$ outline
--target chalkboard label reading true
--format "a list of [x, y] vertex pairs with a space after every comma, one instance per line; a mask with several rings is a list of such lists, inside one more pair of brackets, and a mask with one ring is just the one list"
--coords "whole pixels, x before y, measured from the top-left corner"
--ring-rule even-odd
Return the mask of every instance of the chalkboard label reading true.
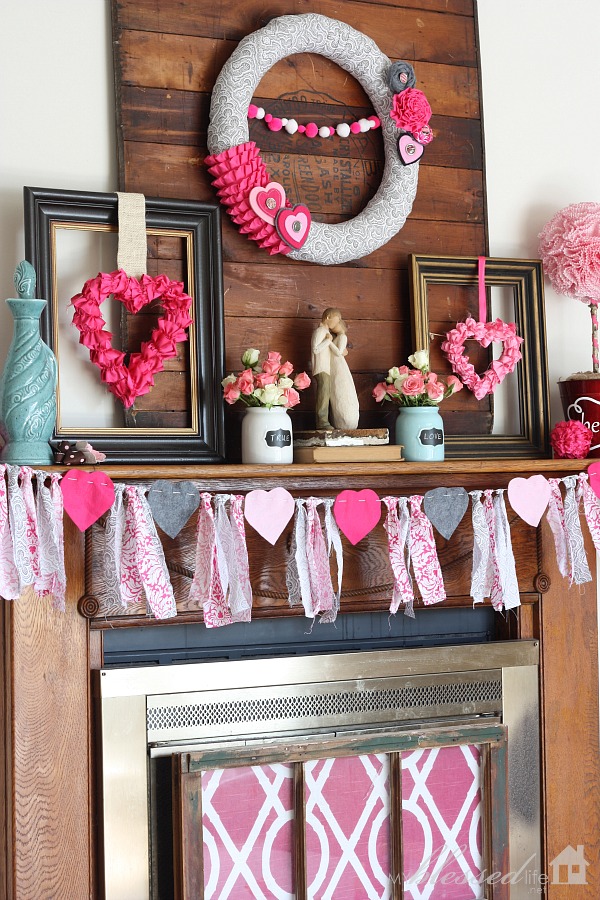
[[435, 447], [443, 444], [444, 440], [443, 431], [440, 429], [433, 428], [429, 429], [424, 429], [420, 432], [419, 439], [422, 445]]
[[279, 429], [275, 431], [267, 431], [265, 438], [266, 442], [269, 447], [278, 447], [282, 448], [291, 446], [292, 440], [292, 436], [290, 430]]

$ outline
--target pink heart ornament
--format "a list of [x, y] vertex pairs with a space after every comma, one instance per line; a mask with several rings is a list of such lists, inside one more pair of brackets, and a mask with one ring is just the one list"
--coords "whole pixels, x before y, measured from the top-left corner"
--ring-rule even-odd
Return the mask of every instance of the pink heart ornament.
[[398, 145], [401, 162], [405, 165], [409, 165], [418, 161], [424, 153], [424, 146], [418, 142], [409, 134], [404, 134], [400, 137]]
[[507, 494], [511, 507], [524, 521], [533, 526], [537, 527], [549, 502], [551, 494], [551, 488], [547, 479], [543, 475], [539, 474], [528, 478], [516, 477], [509, 482]]
[[259, 217], [271, 225], [275, 225], [275, 218], [279, 210], [285, 207], [286, 197], [284, 188], [278, 182], [270, 182], [264, 187], [256, 186], [251, 189], [249, 196], [249, 202], [252, 209]]
[[280, 209], [276, 216], [275, 223], [276, 230], [282, 241], [293, 249], [300, 249], [304, 244], [308, 236], [311, 224], [311, 214], [308, 208], [302, 204], [298, 204], [292, 208], [288, 208]]
[[333, 507], [334, 516], [339, 527], [351, 544], [355, 545], [371, 531], [378, 524], [381, 514], [381, 501], [377, 494], [371, 489], [364, 489], [360, 491], [348, 490], [342, 491], [335, 499]]
[[244, 506], [244, 515], [249, 524], [263, 537], [274, 546], [294, 513], [295, 503], [293, 496], [284, 488], [276, 488], [269, 491], [261, 490], [250, 491], [246, 496]]
[[600, 499], [600, 462], [594, 462], [588, 466], [587, 471], [590, 486], [597, 497]]
[[84, 531], [101, 517], [113, 504], [115, 495], [114, 484], [106, 473], [96, 470], [90, 472], [82, 469], [71, 469], [63, 477], [60, 484], [63, 497], [64, 509], [79, 529]]

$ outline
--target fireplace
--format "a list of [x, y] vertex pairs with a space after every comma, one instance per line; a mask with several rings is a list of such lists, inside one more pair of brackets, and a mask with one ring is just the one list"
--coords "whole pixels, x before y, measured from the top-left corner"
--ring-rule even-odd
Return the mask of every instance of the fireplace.
[[425, 885], [441, 884], [426, 895], [433, 898], [527, 897], [541, 867], [538, 672], [538, 642], [513, 641], [459, 646], [338, 653], [292, 657], [104, 669], [98, 673], [104, 890], [107, 900], [143, 900], [147, 898], [274, 897], [394, 897], [421, 898]]

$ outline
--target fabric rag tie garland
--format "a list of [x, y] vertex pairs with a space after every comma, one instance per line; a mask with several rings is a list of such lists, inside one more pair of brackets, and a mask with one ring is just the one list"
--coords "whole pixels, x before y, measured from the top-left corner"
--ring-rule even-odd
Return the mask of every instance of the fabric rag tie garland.
[[[423, 94], [414, 88], [414, 72], [408, 63], [391, 63], [371, 39], [342, 22], [313, 13], [278, 17], [242, 40], [221, 71], [213, 90], [207, 141], [209, 156], [205, 159], [219, 197], [242, 232], [271, 254], [284, 253], [294, 259], [326, 265], [340, 264], [365, 256], [382, 246], [400, 230], [410, 212], [416, 192], [419, 166], [415, 166], [433, 135], [428, 124], [432, 112]], [[379, 122], [383, 136], [385, 163], [383, 178], [376, 195], [355, 218], [333, 225], [312, 221], [310, 210], [302, 204], [292, 205], [281, 185], [271, 179], [255, 143], [249, 140], [248, 114], [265, 111], [251, 102], [256, 85], [271, 66], [292, 53], [315, 52], [337, 63], [359, 81], [373, 102], [376, 115], [365, 121]], [[271, 116], [267, 123], [272, 130], [301, 131], [308, 137], [331, 137], [331, 127], [312, 124], [295, 127], [298, 123]], [[341, 122], [334, 130], [341, 135], [364, 128], [361, 121], [346, 126]], [[398, 141], [398, 127], [403, 133]]]
[[[80, 343], [89, 349], [90, 359], [100, 369], [102, 382], [127, 408], [131, 407], [137, 398], [149, 392], [154, 384], [154, 375], [163, 370], [165, 360], [177, 356], [177, 343], [187, 340], [186, 330], [192, 322], [189, 313], [193, 299], [183, 291], [183, 283], [170, 280], [165, 274], [154, 277], [142, 275], [140, 279], [129, 276], [121, 268], [111, 273], [100, 273], [85, 283], [81, 292], [70, 300], [75, 309], [73, 323], [80, 332]], [[150, 340], [142, 343], [140, 352], [130, 354], [129, 361], [125, 363], [126, 353], [112, 348], [112, 333], [105, 329], [105, 321], [101, 315], [100, 306], [110, 296], [122, 303], [128, 311], [134, 315], [154, 301], [160, 301], [163, 312], [151, 334]]]
[[[485, 290], [485, 257], [479, 257], [478, 262], [479, 308], [479, 323], [470, 317], [446, 334], [446, 339], [441, 345], [455, 373], [466, 387], [470, 389], [478, 400], [495, 391], [504, 378], [513, 371], [522, 356], [519, 348], [523, 340], [516, 332], [515, 323], [505, 323], [499, 318], [492, 322], [485, 321], [487, 308]], [[484, 349], [494, 342], [503, 343], [503, 350], [498, 360], [494, 360], [480, 377], [465, 353], [465, 342], [469, 339], [476, 339]]]

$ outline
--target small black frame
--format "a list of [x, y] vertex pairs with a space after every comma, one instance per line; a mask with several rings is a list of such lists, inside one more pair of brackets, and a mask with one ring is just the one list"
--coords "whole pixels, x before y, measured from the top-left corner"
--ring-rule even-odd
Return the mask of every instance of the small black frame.
[[[146, 198], [146, 223], [149, 234], [181, 237], [186, 241], [187, 269], [185, 289], [193, 298], [189, 373], [191, 426], [187, 428], [107, 428], [71, 427], [63, 430], [58, 422], [53, 436], [55, 440], [89, 440], [97, 450], [105, 452], [109, 463], [136, 464], [215, 463], [224, 461], [224, 416], [220, 384], [224, 370], [224, 331], [222, 257], [219, 206], [215, 204], [159, 198]], [[118, 231], [118, 206], [116, 193], [84, 192], [24, 187], [25, 253], [37, 273], [37, 296], [48, 300], [41, 322], [43, 340], [57, 353], [60, 379], [60, 358], [57, 351], [56, 242], [56, 228]]]

